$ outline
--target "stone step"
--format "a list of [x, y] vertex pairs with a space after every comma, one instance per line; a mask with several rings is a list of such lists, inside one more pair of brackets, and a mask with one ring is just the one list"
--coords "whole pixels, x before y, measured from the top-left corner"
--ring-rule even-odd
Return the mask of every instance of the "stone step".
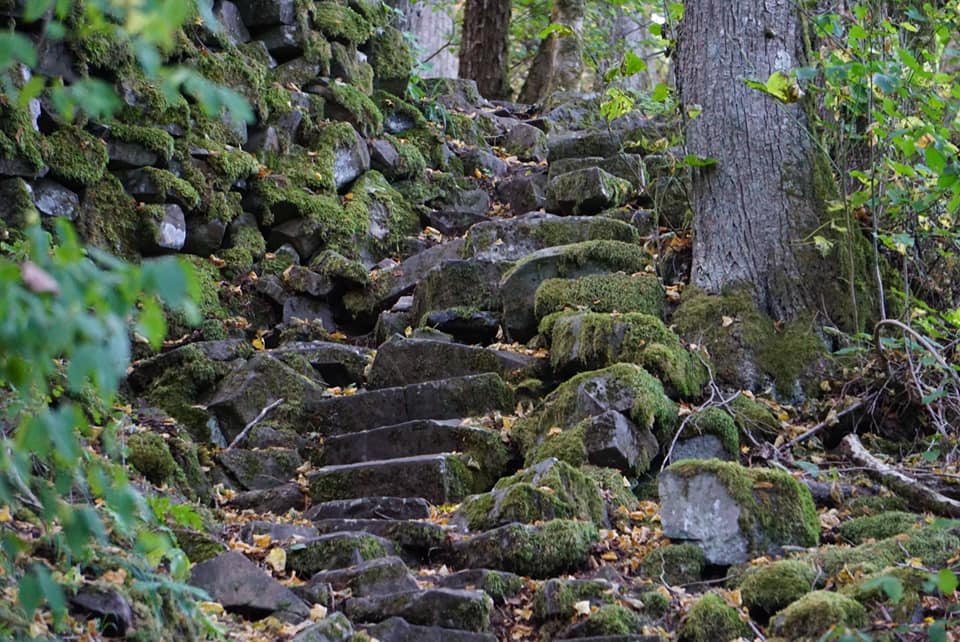
[[309, 603], [319, 603], [329, 607], [333, 606], [332, 591], [342, 592], [349, 590], [352, 597], [360, 597], [418, 590], [417, 583], [406, 564], [400, 558], [391, 556], [365, 561], [350, 567], [317, 572], [302, 586], [294, 589], [295, 593]]
[[478, 632], [489, 631], [492, 601], [484, 592], [452, 589], [429, 589], [422, 591], [414, 591], [347, 599], [343, 611], [353, 622], [379, 622], [395, 616], [400, 617], [412, 624]]
[[374, 519], [397, 520], [426, 519], [431, 515], [430, 503], [421, 498], [397, 497], [385, 496], [387, 497], [367, 497], [354, 499], [336, 500], [315, 504], [304, 513], [304, 518], [310, 520], [339, 519]]
[[511, 456], [498, 432], [475, 426], [461, 424], [460, 420], [416, 420], [410, 422], [329, 438], [324, 441], [323, 463], [328, 466], [433, 454], [458, 452], [464, 454], [471, 463], [474, 478], [483, 477], [483, 483], [492, 484], [504, 474]]
[[310, 498], [316, 502], [383, 495], [389, 494], [404, 497], [420, 497], [437, 505], [457, 502], [473, 490], [472, 475], [462, 460], [455, 455], [441, 454], [419, 456], [324, 467], [308, 475]]
[[348, 396], [313, 398], [305, 401], [306, 429], [318, 432], [326, 436], [342, 435], [418, 419], [445, 419], [480, 415], [492, 410], [513, 410], [513, 395], [507, 384], [496, 374], [488, 373], [363, 392]]
[[309, 577], [320, 571], [350, 567], [368, 560], [394, 555], [394, 545], [387, 540], [362, 532], [338, 532], [291, 544], [285, 546], [287, 558], [287, 569], [296, 572], [299, 577]]
[[379, 347], [369, 375], [368, 386], [373, 389], [393, 387], [483, 373], [496, 373], [509, 380], [514, 380], [536, 376], [537, 367], [544, 364], [535, 357], [514, 353], [510, 353], [445, 341], [409, 338], [400, 335], [395, 335]]
[[448, 530], [442, 526], [430, 522], [410, 520], [366, 519], [323, 519], [314, 522], [314, 528], [321, 534], [332, 533], [344, 531], [365, 532], [391, 541], [405, 553], [415, 558], [425, 560], [429, 559], [431, 552], [435, 553], [445, 545], [447, 540]]
[[366, 628], [367, 634], [381, 642], [497, 642], [497, 638], [493, 634], [451, 629], [433, 626], [423, 626], [412, 624], [399, 617], [392, 617], [378, 624]]

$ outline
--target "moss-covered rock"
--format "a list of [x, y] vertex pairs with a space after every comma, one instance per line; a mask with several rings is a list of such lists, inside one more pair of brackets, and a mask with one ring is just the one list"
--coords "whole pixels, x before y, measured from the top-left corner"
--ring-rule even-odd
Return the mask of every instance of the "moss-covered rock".
[[679, 642], [727, 642], [742, 637], [752, 637], [752, 632], [748, 624], [742, 620], [736, 610], [724, 602], [722, 598], [715, 593], [706, 593], [690, 609], [679, 629], [677, 638]]
[[360, 90], [351, 85], [338, 81], [334, 81], [327, 86], [323, 95], [327, 101], [326, 106], [326, 111], [329, 117], [349, 122], [360, 132], [365, 136], [377, 136], [383, 132], [383, 116], [373, 101]]
[[740, 439], [737, 427], [730, 415], [719, 407], [710, 407], [693, 414], [686, 425], [684, 433], [680, 438], [689, 438], [693, 436], [702, 436], [711, 435], [717, 438], [730, 459], [736, 460], [739, 456]]
[[584, 620], [573, 625], [568, 633], [580, 637], [614, 636], [640, 633], [644, 624], [643, 619], [636, 613], [624, 606], [617, 604], [604, 604]]
[[312, 14], [314, 26], [328, 37], [355, 44], [364, 43], [370, 38], [373, 32], [371, 25], [363, 16], [346, 6], [333, 2], [316, 2]]
[[541, 322], [540, 329], [551, 336], [551, 364], [559, 374], [598, 369], [617, 363], [636, 363], [658, 377], [669, 393], [685, 398], [697, 397], [707, 380], [707, 371], [697, 356], [692, 355], [680, 342], [679, 338], [657, 318], [644, 313], [610, 314], [571, 312], [548, 316]]
[[922, 523], [923, 516], [912, 513], [897, 511], [887, 511], [875, 515], [858, 517], [849, 520], [841, 524], [838, 529], [840, 536], [851, 543], [860, 544], [868, 540], [881, 540], [902, 533], [908, 532]]
[[150, 432], [143, 432], [132, 435], [128, 441], [129, 460], [132, 466], [142, 474], [153, 484], [161, 485], [173, 475], [177, 467], [176, 463], [163, 437], [156, 433]]
[[631, 489], [630, 484], [621, 471], [611, 468], [586, 465], [581, 468], [582, 472], [596, 484], [601, 491], [601, 495], [608, 506], [608, 513], [612, 521], [616, 516], [631, 512], [637, 509], [639, 505], [639, 501]]
[[[931, 575], [923, 569], [907, 567], [892, 567], [857, 579], [840, 588], [840, 592], [862, 604], [868, 609], [881, 605], [893, 616], [895, 622], [907, 622], [920, 605], [922, 595]], [[887, 582], [892, 580], [898, 583], [903, 592], [894, 599], [884, 588]]]
[[875, 515], [882, 512], [889, 511], [904, 511], [909, 507], [908, 503], [904, 498], [894, 495], [865, 495], [863, 496], [857, 496], [847, 500], [842, 505], [842, 509], [850, 513], [852, 517]]
[[739, 394], [726, 406], [732, 414], [736, 426], [743, 433], [765, 436], [770, 439], [775, 438], [780, 432], [780, 421], [769, 406], [756, 399], [749, 397], [745, 394]]
[[420, 228], [419, 218], [405, 198], [387, 182], [385, 178], [378, 172], [370, 170], [356, 181], [351, 191], [352, 196], [343, 207], [347, 220], [366, 220], [365, 234], [357, 240], [357, 245], [365, 249], [368, 256], [378, 260], [398, 253], [404, 237], [416, 234]]
[[75, 126], [65, 126], [47, 137], [43, 150], [43, 161], [49, 166], [53, 176], [69, 184], [85, 187], [95, 185], [103, 178], [108, 162], [106, 143]]
[[391, 91], [401, 92], [405, 91], [415, 60], [409, 44], [401, 31], [391, 26], [387, 26], [373, 35], [369, 42], [369, 59], [374, 71], [376, 85]]
[[729, 564], [743, 562], [751, 555], [775, 551], [785, 545], [814, 546], [819, 538], [820, 524], [810, 491], [786, 472], [760, 468], [746, 468], [735, 463], [712, 460], [684, 460], [671, 465], [659, 476], [659, 491], [662, 504], [661, 517], [664, 533], [668, 537], [696, 541], [712, 564]]
[[174, 155], [175, 143], [173, 137], [166, 131], [157, 127], [136, 125], [126, 125], [119, 122], [110, 126], [109, 137], [118, 141], [139, 145], [156, 154], [163, 163], [169, 162]]
[[839, 593], [828, 591], [814, 591], [805, 595], [771, 618], [771, 631], [776, 635], [783, 635], [792, 640], [805, 639], [817, 639], [835, 627], [859, 628], [865, 625], [867, 620], [865, 608], [855, 600]]
[[331, 61], [332, 72], [334, 76], [351, 85], [365, 95], [370, 96], [373, 91], [373, 83], [374, 69], [364, 58], [360, 56], [354, 46], [349, 46], [338, 42], [334, 42], [330, 45], [332, 54]]
[[207, 533], [187, 528], [172, 528], [173, 532], [177, 539], [177, 545], [187, 556], [191, 563], [197, 564], [207, 561], [228, 550], [226, 546]]
[[694, 544], [671, 544], [654, 549], [644, 557], [641, 564], [641, 568], [645, 576], [657, 582], [662, 582], [669, 586], [687, 585], [699, 582], [706, 563], [706, 559], [702, 550]]
[[640, 312], [660, 318], [663, 314], [665, 293], [662, 286], [656, 276], [644, 273], [634, 274], [615, 273], [611, 274], [591, 275], [574, 279], [548, 279], [539, 286], [535, 295], [535, 316], [541, 319], [552, 313], [568, 309], [575, 310], [588, 309], [594, 312], [605, 313], [617, 312], [621, 313]]
[[510, 522], [532, 523], [554, 519], [575, 519], [590, 520], [600, 524], [606, 522], [605, 510], [598, 490], [594, 483], [582, 473], [568, 464], [554, 459], [547, 459], [532, 467], [500, 480], [490, 493], [468, 497], [458, 511], [456, 519], [463, 519], [471, 530], [487, 530]]
[[590, 580], [555, 578], [545, 582], [539, 587], [534, 595], [533, 610], [535, 618], [540, 621], [555, 619], [569, 619], [576, 614], [575, 604], [585, 600], [595, 604], [601, 604], [612, 603], [617, 597], [615, 588], [608, 582], [600, 580]]
[[[555, 440], [577, 427], [580, 422], [589, 417], [601, 414], [607, 410], [615, 410], [624, 414], [638, 426], [652, 430], [658, 439], [671, 435], [676, 423], [676, 405], [664, 394], [662, 384], [641, 367], [631, 364], [618, 364], [605, 369], [580, 374], [565, 382], [547, 397], [539, 411], [517, 423], [513, 431], [529, 464], [536, 463], [537, 448], [549, 440]], [[551, 429], [560, 428], [559, 433]]]
[[810, 563], [797, 560], [780, 560], [767, 565], [748, 568], [738, 581], [742, 596], [743, 602], [753, 617], [763, 621], [814, 589], [816, 572]]
[[302, 577], [308, 577], [319, 571], [347, 567], [355, 564], [357, 560], [364, 561], [387, 556], [387, 542], [378, 537], [362, 533], [345, 532], [321, 536], [315, 539], [286, 546], [287, 554], [287, 568]]
[[[737, 290], [718, 295], [710, 295], [694, 288], [688, 288], [684, 293], [683, 301], [673, 316], [673, 322], [679, 334], [706, 346], [710, 353], [715, 375], [719, 381], [740, 387], [759, 388], [766, 379], [772, 380], [781, 394], [794, 395], [802, 376], [823, 351], [823, 343], [816, 337], [808, 320], [800, 319], [779, 327], [758, 309], [748, 290]], [[725, 318], [733, 320], [728, 324], [718, 322]]]

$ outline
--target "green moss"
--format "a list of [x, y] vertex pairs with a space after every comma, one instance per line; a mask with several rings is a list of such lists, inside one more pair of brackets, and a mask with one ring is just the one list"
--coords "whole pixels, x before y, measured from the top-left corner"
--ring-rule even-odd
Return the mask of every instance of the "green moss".
[[621, 471], [611, 468], [600, 467], [589, 465], [581, 467], [582, 472], [597, 485], [610, 508], [611, 513], [626, 511], [631, 512], [639, 508], [639, 501], [632, 491], [629, 483], [624, 476]]
[[156, 127], [133, 125], [127, 125], [120, 123], [115, 123], [110, 126], [110, 137], [119, 141], [139, 145], [155, 153], [166, 163], [173, 157], [175, 143], [173, 137], [165, 131]]
[[[239, 45], [228, 44], [222, 51], [204, 50], [194, 57], [192, 61], [197, 70], [209, 80], [238, 91], [254, 105], [259, 107], [269, 74], [269, 68], [266, 60], [261, 57], [262, 50], [248, 43]], [[221, 138], [216, 138], [222, 142], [230, 142]]]
[[815, 546], [819, 539], [819, 521], [811, 494], [808, 489], [786, 472], [761, 468], [746, 468], [736, 463], [716, 460], [685, 460], [673, 464], [666, 469], [688, 479], [699, 474], [711, 474], [720, 481], [740, 507], [739, 524], [743, 533], [750, 534], [760, 529], [772, 544], [788, 543], [805, 546]]
[[660, 379], [671, 393], [687, 398], [697, 397], [707, 379], [707, 371], [698, 358], [690, 354], [680, 342], [678, 337], [657, 318], [644, 313], [608, 314], [571, 312], [545, 318], [540, 329], [551, 329], [551, 365], [560, 371], [596, 369], [620, 362], [639, 364]]
[[404, 89], [415, 62], [414, 56], [406, 39], [401, 31], [391, 26], [387, 26], [378, 32], [370, 39], [369, 46], [370, 61], [376, 78], [383, 81], [400, 81]]
[[72, 184], [77, 184], [85, 187], [94, 185], [102, 179], [108, 162], [107, 148], [103, 141], [74, 126], [67, 126], [48, 136], [43, 151], [43, 157], [54, 176]]
[[908, 508], [908, 504], [906, 500], [896, 495], [888, 495], [886, 496], [880, 495], [862, 496], [854, 497], [843, 503], [842, 508], [850, 513], [854, 517], [870, 515], [874, 515], [886, 511], [903, 511]]
[[336, 534], [332, 536], [324, 536], [317, 539], [294, 545], [287, 549], [287, 568], [302, 577], [308, 577], [321, 570], [347, 567], [357, 563], [357, 557], [362, 561], [385, 557], [387, 554], [379, 538], [365, 534]]
[[[815, 335], [806, 319], [800, 319], [787, 324], [778, 330], [771, 319], [759, 311], [748, 289], [734, 289], [719, 295], [709, 295], [695, 288], [688, 288], [684, 293], [684, 301], [674, 314], [673, 321], [679, 333], [686, 337], [696, 337], [709, 349], [716, 374], [721, 381], [742, 384], [745, 369], [754, 364], [762, 374], [773, 380], [781, 394], [793, 394], [795, 386], [806, 369], [823, 351], [822, 343]], [[724, 316], [734, 320], [731, 324], [718, 323]]]
[[395, 178], [412, 179], [416, 179], [424, 173], [427, 165], [426, 161], [417, 147], [403, 139], [389, 134], [385, 134], [384, 139], [391, 143], [398, 154], [399, 158], [394, 171]]
[[173, 532], [177, 539], [177, 545], [187, 556], [191, 563], [198, 564], [209, 560], [226, 551], [227, 547], [206, 533], [184, 528], [174, 528]]
[[191, 124], [191, 108], [185, 97], [179, 94], [169, 97], [155, 84], [135, 75], [130, 77], [125, 77], [122, 82], [125, 95], [129, 97], [131, 104], [124, 104], [116, 114], [117, 120], [130, 125], [142, 125], [149, 122], [151, 126], [174, 125], [189, 131]]
[[[585, 390], [602, 394], [612, 400], [621, 395], [632, 397], [633, 402], [628, 412], [630, 419], [637, 425], [650, 428], [659, 440], [670, 436], [677, 420], [676, 406], [663, 392], [663, 386], [658, 380], [641, 367], [631, 364], [618, 364], [604, 369], [580, 374], [567, 381], [546, 397], [540, 411], [518, 422], [514, 431], [529, 464], [537, 453], [535, 449], [546, 440], [551, 428], [558, 427], [565, 431], [575, 428], [587, 415], [577, 409], [579, 389], [583, 386]], [[562, 433], [548, 438], [557, 439]]]
[[587, 309], [596, 312], [641, 312], [662, 318], [664, 307], [664, 291], [658, 279], [653, 275], [616, 273], [612, 274], [593, 275], [572, 279], [546, 279], [538, 288], [535, 297], [535, 313], [537, 318], [541, 319], [549, 314], [566, 309], [576, 310]]
[[364, 136], [377, 136], [383, 132], [383, 116], [373, 101], [361, 91], [351, 85], [336, 81], [328, 86], [333, 99], [339, 106], [349, 114], [349, 118]]
[[577, 626], [578, 635], [582, 637], [624, 635], [639, 633], [643, 625], [643, 620], [635, 613], [629, 609], [618, 604], [607, 604], [602, 606]]
[[479, 131], [475, 119], [464, 113], [452, 112], [445, 117], [445, 131], [446, 135], [455, 140], [467, 145], [485, 147], [486, 143]]
[[9, 159], [18, 158], [28, 162], [34, 170], [39, 170], [44, 164], [43, 153], [46, 142], [40, 134], [34, 128], [28, 111], [15, 105], [10, 105], [8, 96], [4, 95], [0, 97], [0, 157]]
[[392, 187], [382, 175], [374, 170], [370, 170], [362, 175], [354, 184], [351, 190], [353, 196], [345, 205], [343, 209], [347, 220], [356, 221], [366, 221], [361, 234], [366, 237], [365, 233], [371, 226], [370, 211], [387, 211], [386, 219], [377, 222], [377, 226], [388, 230], [381, 240], [370, 236], [365, 239], [376, 256], [398, 253], [403, 238], [417, 233], [420, 229], [420, 221], [418, 216], [400, 193]]
[[736, 460], [739, 456], [740, 441], [737, 427], [730, 415], [720, 408], [716, 407], [710, 407], [694, 414], [687, 423], [685, 436], [700, 435], [713, 435], [718, 438], [727, 452]]
[[187, 181], [176, 176], [170, 171], [153, 167], [145, 167], [140, 170], [149, 176], [158, 193], [160, 199], [165, 201], [173, 198], [184, 203], [187, 209], [193, 210], [200, 206], [200, 196], [194, 187]]
[[136, 201], [126, 193], [118, 179], [111, 174], [106, 174], [100, 182], [86, 189], [81, 207], [81, 213], [75, 222], [81, 236], [87, 242], [124, 258], [135, 259], [140, 229], [140, 214]]
[[534, 577], [552, 577], [569, 572], [582, 565], [593, 545], [600, 538], [597, 528], [593, 523], [567, 520], [552, 520], [541, 526], [529, 526], [518, 524], [512, 524], [490, 532], [499, 534], [496, 538], [485, 542], [496, 549], [487, 551], [486, 560], [496, 564], [496, 568], [506, 569], [519, 574]]
[[782, 560], [763, 566], [749, 568], [738, 581], [744, 604], [755, 618], [764, 621], [813, 589], [817, 574], [811, 564], [797, 560]]
[[734, 422], [739, 430], [749, 434], [760, 433], [773, 437], [780, 433], [780, 421], [768, 406], [743, 394], [739, 394], [726, 406], [733, 415]]
[[508, 598], [516, 594], [523, 588], [524, 584], [523, 580], [518, 576], [512, 574], [495, 571], [488, 571], [484, 576], [483, 582], [481, 588], [485, 592], [496, 602], [503, 602]]
[[316, 2], [312, 14], [314, 25], [328, 37], [357, 44], [366, 42], [371, 36], [373, 32], [371, 25], [364, 17], [347, 7], [333, 2]]
[[644, 614], [653, 619], [663, 617], [668, 611], [670, 607], [670, 598], [662, 592], [658, 590], [652, 590], [640, 593], [639, 598], [643, 604], [643, 610]]
[[147, 432], [133, 434], [128, 440], [129, 460], [132, 466], [142, 474], [152, 483], [156, 485], [161, 485], [172, 476], [177, 466], [165, 441], [159, 434]]
[[913, 513], [894, 511], [889, 511], [870, 516], [857, 517], [842, 523], [838, 529], [839, 535], [846, 540], [855, 544], [860, 544], [867, 540], [880, 540], [913, 530], [923, 520], [922, 516]]
[[426, 125], [405, 131], [401, 135], [417, 148], [430, 167], [448, 172], [455, 172], [462, 175], [462, 162], [458, 168], [456, 164], [460, 161], [455, 162], [451, 161], [446, 138], [431, 122]]
[[393, 94], [383, 90], [376, 90], [373, 94], [372, 98], [385, 117], [392, 117], [409, 121], [417, 128], [427, 127], [428, 122], [419, 109], [412, 104]]
[[256, 157], [242, 150], [221, 146], [217, 150], [216, 145], [207, 157], [206, 162], [218, 174], [219, 184], [228, 188], [238, 181], [257, 174], [260, 168], [260, 164]]
[[645, 576], [656, 582], [662, 582], [669, 586], [689, 585], [699, 581], [707, 561], [702, 550], [694, 544], [670, 544], [655, 549], [642, 559], [641, 568]]
[[714, 593], [706, 593], [690, 609], [679, 629], [677, 638], [679, 642], [726, 642], [742, 637], [752, 638], [753, 634], [748, 624], [740, 619], [739, 615], [735, 609], [725, 603], [721, 597]]
[[373, 68], [365, 59], [358, 57], [356, 49], [352, 46], [348, 46], [335, 42], [331, 44], [332, 57], [331, 61], [335, 72], [340, 80], [351, 85], [365, 95], [370, 96], [373, 91], [373, 82], [374, 72]]
[[805, 595], [774, 616], [771, 621], [771, 629], [774, 634], [787, 635], [790, 639], [807, 638], [817, 639], [835, 627], [850, 627], [855, 629], [864, 626], [867, 621], [865, 608], [857, 601], [838, 593], [827, 591], [814, 591]]
[[[880, 605], [891, 614], [895, 621], [900, 622], [908, 621], [920, 606], [921, 596], [930, 578], [929, 573], [922, 569], [907, 567], [893, 567], [855, 580], [840, 589], [842, 594], [855, 600], [868, 608]], [[899, 582], [904, 592], [896, 602], [882, 588], [881, 578], [891, 578]]]
[[14, 229], [25, 229], [28, 224], [37, 222], [41, 219], [34, 203], [33, 194], [28, 183], [21, 178], [8, 178], [0, 181], [0, 197], [5, 207], [4, 214], [0, 221], [0, 237], [6, 241], [10, 240], [7, 234], [7, 225]]

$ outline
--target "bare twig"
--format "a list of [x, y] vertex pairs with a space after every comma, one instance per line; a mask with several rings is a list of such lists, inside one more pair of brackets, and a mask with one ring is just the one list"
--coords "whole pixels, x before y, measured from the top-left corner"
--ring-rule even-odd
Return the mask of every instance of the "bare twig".
[[840, 451], [856, 463], [867, 468], [867, 474], [919, 507], [947, 517], [960, 518], [960, 501], [949, 498], [924, 485], [894, 468], [880, 461], [869, 452], [855, 434], [849, 434], [841, 440]]
[[836, 414], [830, 415], [824, 420], [802, 434], [792, 440], [780, 448], [781, 451], [789, 448], [815, 435], [828, 427], [833, 425], [842, 417], [855, 411], [863, 406], [863, 401], [859, 400]]
[[960, 387], [960, 375], [945, 360], [937, 347], [930, 343], [928, 339], [909, 326], [895, 319], [885, 319], [880, 321], [875, 325], [874, 334], [874, 340], [877, 350], [882, 354], [883, 350], [881, 342], [880, 331], [883, 326], [891, 326], [896, 327], [913, 336], [917, 342], [925, 348], [939, 365], [950, 374], [956, 384]]
[[244, 428], [224, 450], [229, 451], [240, 443], [247, 435], [251, 429], [266, 417], [268, 413], [285, 401], [282, 397], [262, 409], [258, 415], [244, 427]]

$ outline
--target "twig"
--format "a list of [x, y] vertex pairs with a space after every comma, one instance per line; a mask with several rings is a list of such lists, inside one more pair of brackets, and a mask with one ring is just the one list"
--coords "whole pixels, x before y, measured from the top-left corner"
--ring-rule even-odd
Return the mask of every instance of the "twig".
[[895, 319], [885, 319], [880, 321], [875, 325], [874, 334], [874, 341], [877, 349], [882, 355], [883, 349], [881, 342], [880, 332], [881, 326], [888, 325], [896, 327], [907, 333], [911, 334], [930, 354], [944, 370], [948, 371], [956, 384], [960, 386], [960, 375], [945, 361], [937, 347], [930, 343], [928, 339], [909, 326]]
[[795, 445], [811, 437], [826, 428], [834, 424], [842, 417], [862, 407], [864, 402], [859, 400], [833, 416], [828, 415], [828, 418], [822, 421], [807, 431], [792, 440], [777, 450], [782, 451]]
[[841, 440], [840, 451], [856, 463], [867, 468], [867, 473], [894, 491], [919, 507], [947, 517], [960, 518], [960, 502], [945, 496], [875, 458], [864, 446], [855, 434], [849, 434]]
[[229, 451], [242, 441], [253, 427], [265, 418], [268, 413], [285, 401], [282, 397], [262, 409], [258, 415], [244, 427], [244, 428], [224, 450]]

